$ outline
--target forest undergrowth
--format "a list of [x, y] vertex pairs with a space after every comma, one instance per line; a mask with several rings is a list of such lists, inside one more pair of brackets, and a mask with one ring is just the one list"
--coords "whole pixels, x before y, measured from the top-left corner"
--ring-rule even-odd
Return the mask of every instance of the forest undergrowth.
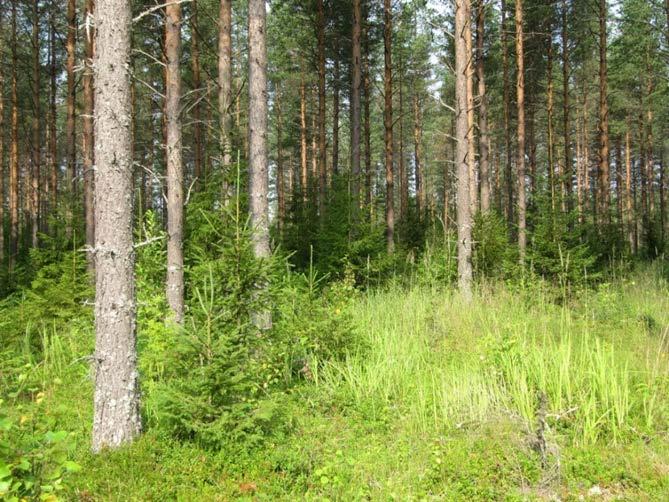
[[[90, 454], [93, 335], [90, 288], [85, 275], [85, 263], [73, 253], [42, 268], [30, 286], [1, 302], [3, 342], [0, 353], [0, 490], [8, 500], [30, 493], [44, 500], [221, 500], [240, 499], [385, 500], [578, 500], [580, 496], [630, 500], [661, 500], [669, 490], [669, 284], [661, 261], [622, 272], [612, 268], [595, 283], [570, 288], [535, 277], [530, 281], [493, 279], [479, 283], [473, 303], [466, 305], [456, 291], [430, 278], [423, 270], [367, 289], [357, 286], [351, 272], [332, 282], [309, 267], [303, 274], [282, 269], [282, 259], [269, 266], [254, 265], [245, 238], [203, 236], [202, 242], [222, 242], [221, 260], [192, 261], [193, 290], [188, 321], [182, 331], [165, 325], [160, 267], [162, 243], [150, 239], [138, 258], [138, 334], [145, 434], [136, 443], [111, 453]], [[272, 331], [258, 335], [237, 309], [251, 309], [256, 298], [245, 297], [255, 278], [273, 273], [273, 290], [267, 293], [277, 309]], [[147, 219], [146, 235], [157, 231]]]

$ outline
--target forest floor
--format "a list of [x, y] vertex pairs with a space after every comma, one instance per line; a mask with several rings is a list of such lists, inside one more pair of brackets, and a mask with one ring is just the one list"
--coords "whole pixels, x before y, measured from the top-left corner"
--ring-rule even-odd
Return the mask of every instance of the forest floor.
[[64, 478], [61, 498], [76, 500], [482, 500], [667, 500], [669, 488], [669, 288], [656, 266], [571, 294], [546, 284], [481, 286], [472, 305], [463, 305], [456, 294], [426, 287], [391, 287], [360, 295], [351, 308], [350, 317], [366, 348], [339, 361], [329, 361], [311, 369], [310, 379], [284, 393], [284, 427], [255, 447], [209, 451], [192, 443], [176, 441], [159, 430], [149, 428], [137, 442], [114, 453], [90, 454], [92, 385], [85, 355], [90, 353], [92, 342], [77, 325], [51, 340], [43, 362], [34, 366], [44, 377], [27, 399], [5, 402], [10, 415], [23, 422], [40, 421], [71, 434], [69, 457], [79, 465]]

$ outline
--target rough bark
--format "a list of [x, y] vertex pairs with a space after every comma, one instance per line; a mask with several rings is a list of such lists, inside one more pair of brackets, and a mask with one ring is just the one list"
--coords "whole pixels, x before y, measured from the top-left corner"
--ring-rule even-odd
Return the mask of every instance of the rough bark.
[[392, 23], [391, 0], [384, 0], [384, 27], [383, 31], [384, 41], [384, 134], [386, 197], [385, 204], [386, 236], [386, 246], [388, 254], [394, 253], [394, 188], [393, 165], [393, 126], [392, 93], [393, 89], [392, 78]]
[[522, 0], [516, 0], [515, 5], [515, 34], [516, 56], [517, 75], [516, 90], [517, 97], [518, 143], [517, 169], [518, 191], [517, 199], [518, 203], [518, 238], [519, 254], [520, 264], [524, 263], [526, 248], [526, 235], [525, 166], [525, 109], [524, 46], [523, 15], [523, 5]]
[[[248, 28], [249, 60], [249, 185], [250, 211], [252, 230], [252, 241], [255, 258], [266, 259], [271, 255], [269, 229], [267, 143], [266, 145], [268, 107], [267, 102], [267, 59], [265, 35], [266, 31], [266, 21], [265, 0], [249, 0], [249, 24]], [[267, 329], [271, 327], [271, 312], [268, 310], [254, 313], [254, 324], [260, 329]]]
[[456, 142], [457, 199], [458, 275], [458, 287], [464, 299], [470, 301], [472, 294], [472, 244], [471, 240], [472, 220], [470, 200], [470, 173], [467, 159], [468, 155], [468, 147], [467, 143], [469, 127], [467, 113], [468, 102], [467, 89], [467, 76], [470, 54], [467, 50], [469, 45], [466, 40], [466, 36], [471, 33], [465, 28], [468, 22], [469, 0], [456, 0], [455, 7], [455, 66], [456, 82], [455, 86], [456, 100]]
[[96, 124], [95, 153], [97, 171], [95, 189], [96, 231], [95, 247], [96, 265], [96, 289], [95, 322], [96, 329], [94, 410], [92, 448], [96, 452], [106, 448], [115, 448], [134, 439], [141, 431], [135, 325], [134, 258], [132, 221], [132, 186], [130, 76], [127, 70], [130, 58], [131, 8], [128, 0], [98, 0], [95, 21], [96, 30], [95, 79]]
[[[85, 34], [85, 69], [83, 79], [84, 112], [82, 125], [84, 198], [86, 242], [89, 250], [93, 248], [95, 241], [94, 200], [94, 125], [93, 121], [94, 107], [93, 71], [91, 65], [94, 55], [94, 28], [92, 25]], [[91, 21], [94, 14], [94, 0], [86, 0], [85, 9], [86, 19]], [[91, 274], [94, 270], [94, 255], [89, 251], [87, 255], [88, 269]]]
[[183, 215], [184, 209], [183, 188], [182, 141], [182, 127], [180, 115], [181, 101], [181, 83], [180, 68], [181, 46], [181, 26], [182, 20], [181, 5], [177, 3], [166, 5], [165, 12], [166, 101], [165, 106], [166, 121], [167, 189], [167, 267], [166, 290], [167, 299], [174, 321], [179, 324], [183, 322], [184, 308], [183, 241]]
[[351, 109], [351, 155], [352, 197], [354, 206], [354, 210], [357, 215], [360, 204], [360, 163], [361, 157], [360, 153], [361, 121], [361, 103], [360, 99], [361, 81], [361, 0], [353, 0], [352, 58]]
[[480, 156], [479, 161], [479, 167], [481, 210], [484, 213], [490, 211], [490, 179], [488, 137], [487, 97], [486, 92], [484, 65], [485, 9], [485, 0], [478, 0], [477, 4], [476, 27], [476, 44], [477, 48], [476, 71], [478, 87], [479, 113], [479, 118], [478, 123], [480, 132], [479, 149]]

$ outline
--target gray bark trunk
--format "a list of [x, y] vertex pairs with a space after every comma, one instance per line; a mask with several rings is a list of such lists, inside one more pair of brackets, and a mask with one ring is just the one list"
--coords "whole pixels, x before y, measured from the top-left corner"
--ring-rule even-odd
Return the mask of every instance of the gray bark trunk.
[[[249, 14], [249, 119], [249, 187], [250, 211], [252, 230], [252, 240], [254, 253], [257, 259], [267, 259], [271, 256], [269, 229], [268, 199], [267, 122], [268, 109], [267, 98], [267, 59], [265, 33], [266, 29], [266, 21], [265, 0], [248, 0]], [[254, 324], [260, 329], [267, 329], [271, 327], [271, 312], [268, 310], [254, 313]], [[265, 287], [262, 283], [259, 287]]]
[[130, 76], [128, 72], [130, 52], [131, 12], [129, 0], [98, 0], [95, 25], [96, 29], [95, 79], [96, 123], [95, 154], [97, 170], [95, 192], [96, 224], [96, 291], [95, 322], [96, 330], [94, 410], [92, 448], [96, 452], [106, 448], [114, 448], [131, 441], [141, 433], [135, 326], [134, 255], [132, 225], [132, 181]]
[[467, 301], [471, 299], [472, 267], [471, 259], [472, 251], [472, 219], [470, 201], [470, 173], [468, 163], [468, 131], [469, 127], [467, 112], [468, 103], [467, 88], [467, 81], [468, 63], [470, 56], [467, 52], [468, 45], [465, 37], [471, 32], [465, 27], [470, 21], [468, 17], [469, 9], [469, 0], [456, 0], [455, 23], [455, 43], [456, 51], [455, 56], [456, 90], [456, 136], [457, 140], [456, 151], [457, 186], [458, 281], [458, 286], [463, 297]]

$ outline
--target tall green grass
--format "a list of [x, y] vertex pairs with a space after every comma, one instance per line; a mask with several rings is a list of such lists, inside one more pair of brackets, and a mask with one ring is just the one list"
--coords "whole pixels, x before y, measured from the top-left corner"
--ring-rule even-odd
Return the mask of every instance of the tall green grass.
[[[667, 425], [669, 380], [666, 284], [651, 272], [634, 280], [605, 285], [594, 291], [585, 291], [568, 303], [556, 304], [549, 285], [534, 285], [532, 291], [513, 291], [501, 284], [481, 290], [472, 304], [464, 304], [455, 294], [419, 286], [408, 291], [397, 288], [371, 293], [354, 307], [353, 316], [369, 350], [351, 355], [343, 361], [327, 362], [319, 374], [319, 384], [371, 415], [394, 414], [418, 433], [460, 428], [511, 416], [530, 433], [535, 427], [540, 393], [547, 397], [549, 424], [554, 432], [580, 445], [604, 441], [614, 443], [636, 436], [653, 434]], [[644, 327], [644, 315], [653, 319], [657, 330], [651, 333]], [[643, 286], [650, 282], [655, 288], [650, 291]]]

